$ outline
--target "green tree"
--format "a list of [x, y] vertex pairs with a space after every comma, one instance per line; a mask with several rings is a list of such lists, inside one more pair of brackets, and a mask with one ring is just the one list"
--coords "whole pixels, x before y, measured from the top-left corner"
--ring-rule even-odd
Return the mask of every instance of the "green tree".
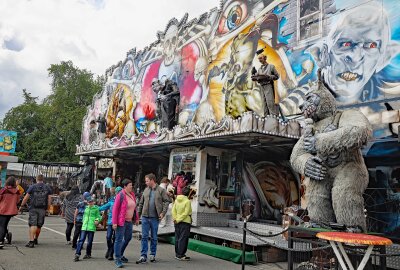
[[71, 161], [79, 159], [75, 156], [76, 146], [80, 142], [82, 127], [82, 121], [87, 110], [87, 106], [92, 103], [93, 97], [96, 93], [101, 91], [104, 80], [102, 77], [95, 78], [91, 72], [84, 69], [82, 70], [74, 66], [72, 62], [68, 61], [57, 65], [53, 65], [48, 69], [51, 79], [52, 93], [46, 98], [44, 103], [50, 105], [47, 118], [51, 120], [52, 126], [50, 127], [54, 136], [49, 142], [57, 146], [57, 151], [62, 151], [63, 155], [60, 157], [60, 161]]
[[38, 97], [34, 97], [25, 89], [23, 89], [23, 95], [24, 99], [24, 103], [11, 109], [7, 112], [3, 121], [3, 125], [4, 129], [8, 130], [17, 131], [18, 135], [17, 140], [17, 147], [16, 152], [17, 156], [23, 160], [32, 160], [35, 156], [36, 149], [38, 146], [36, 142], [40, 134], [41, 125], [43, 121], [42, 116], [43, 111], [41, 107], [37, 102]]
[[51, 78], [51, 93], [42, 102], [38, 102], [38, 98], [33, 96], [24, 89], [23, 91], [24, 103], [11, 109], [5, 116], [3, 123], [5, 129], [17, 131], [18, 135], [16, 154], [23, 160], [27, 160], [61, 162], [77, 162], [79, 157], [75, 156], [76, 146], [80, 141], [82, 125], [82, 121], [87, 109], [87, 106], [91, 104], [93, 96], [102, 89], [104, 79], [101, 77], [94, 78], [94, 75], [89, 71], [75, 67], [71, 61], [51, 65], [48, 71]]

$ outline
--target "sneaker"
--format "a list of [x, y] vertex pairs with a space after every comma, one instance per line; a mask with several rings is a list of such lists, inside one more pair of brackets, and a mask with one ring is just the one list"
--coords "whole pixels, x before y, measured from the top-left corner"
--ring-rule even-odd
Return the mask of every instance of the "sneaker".
[[183, 256], [179, 259], [182, 261], [190, 261], [190, 257], [183, 255], [185, 256]]
[[83, 259], [90, 259], [91, 257], [91, 255], [86, 255], [88, 254], [84, 255]]
[[0, 248], [1, 250], [4, 246], [4, 242], [0, 242]]
[[114, 254], [110, 254], [107, 259], [111, 261], [114, 260], [113, 255]]
[[128, 259], [126, 257], [122, 256], [121, 259], [122, 262], [124, 263], [128, 263]]
[[24, 246], [30, 248], [34, 248], [34, 242], [32, 241], [30, 241]]
[[150, 255], [150, 262], [156, 262], [156, 259], [154, 255]]
[[71, 245], [72, 244], [71, 241], [67, 241], [65, 245]]
[[74, 263], [75, 262], [79, 261], [79, 255], [75, 255], [74, 259]]
[[121, 260], [116, 260], [115, 262], [116, 268], [123, 268], [123, 264]]
[[144, 257], [140, 257], [139, 260], [136, 261], [136, 264], [145, 263], [147, 263], [147, 259]]
[[33, 240], [34, 245], [38, 245], [38, 240], [36, 239]]
[[110, 251], [108, 249], [105, 255], [105, 258], [108, 259], [109, 257]]

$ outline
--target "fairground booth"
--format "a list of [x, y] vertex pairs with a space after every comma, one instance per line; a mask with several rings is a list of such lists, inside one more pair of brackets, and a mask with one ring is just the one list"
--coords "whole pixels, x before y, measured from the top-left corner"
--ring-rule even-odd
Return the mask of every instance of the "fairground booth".
[[[287, 241], [280, 235], [269, 237], [282, 231], [284, 209], [293, 206], [306, 208], [303, 192], [302, 176], [294, 171], [289, 162], [292, 149], [302, 134], [304, 125], [300, 109], [306, 95], [317, 83], [317, 70], [320, 69], [326, 85], [330, 89], [339, 109], [355, 108], [360, 110], [372, 125], [374, 138], [363, 151], [367, 161], [371, 185], [365, 195], [368, 223], [378, 232], [398, 240], [400, 221], [399, 179], [398, 175], [399, 159], [390, 159], [394, 155], [384, 147], [398, 147], [399, 103], [399, 77], [394, 74], [400, 67], [400, 44], [397, 32], [400, 26], [394, 11], [400, 7], [397, 0], [363, 1], [316, 0], [304, 1], [297, 0], [235, 1], [223, 0], [219, 6], [191, 20], [186, 13], [181, 19], [172, 18], [163, 30], [157, 33], [155, 41], [142, 50], [133, 49], [127, 52], [126, 57], [106, 71], [107, 80], [102, 91], [96, 95], [83, 120], [81, 143], [77, 147], [76, 155], [91, 157], [99, 179], [110, 173], [133, 180], [137, 194], [144, 190], [144, 174], [153, 173], [160, 179], [165, 176], [172, 180], [180, 171], [193, 177], [190, 184], [193, 213], [193, 238], [235, 248], [242, 242], [242, 218], [251, 215], [248, 228], [261, 235], [249, 235], [246, 244], [263, 260], [281, 260], [287, 257], [268, 248], [287, 248]], [[277, 73], [266, 83], [256, 79], [263, 67], [259, 56], [266, 56], [266, 61], [274, 66]], [[160, 235], [174, 232], [170, 218], [167, 226], [159, 230]], [[266, 87], [273, 90], [273, 106], [266, 96]], [[392, 266], [399, 262], [391, 258]], [[362, 29], [357, 20], [364, 21]]]

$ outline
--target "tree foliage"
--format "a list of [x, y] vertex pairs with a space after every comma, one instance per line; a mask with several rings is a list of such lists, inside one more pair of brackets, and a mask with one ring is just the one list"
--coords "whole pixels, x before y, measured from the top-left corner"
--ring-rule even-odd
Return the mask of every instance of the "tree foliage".
[[27, 160], [61, 162], [75, 162], [79, 159], [75, 155], [76, 146], [80, 141], [82, 125], [82, 120], [87, 110], [87, 106], [91, 104], [93, 96], [101, 90], [104, 81], [102, 77], [94, 78], [94, 75], [89, 71], [75, 67], [71, 61], [51, 65], [48, 71], [51, 78], [51, 93], [43, 101], [39, 102], [37, 97], [33, 97], [27, 90], [23, 90], [24, 102], [20, 105], [13, 108], [7, 112], [3, 121], [3, 128], [9, 130], [18, 131], [18, 136], [16, 153], [21, 160]]

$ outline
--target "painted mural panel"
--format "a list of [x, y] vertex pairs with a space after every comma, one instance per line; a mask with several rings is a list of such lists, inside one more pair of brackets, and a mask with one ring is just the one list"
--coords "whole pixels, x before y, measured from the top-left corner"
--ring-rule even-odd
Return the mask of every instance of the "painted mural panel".
[[[280, 76], [275, 85], [275, 102], [279, 104], [280, 112], [289, 118], [297, 116], [305, 94], [316, 80], [316, 71], [320, 68], [327, 84], [341, 107], [358, 107], [367, 116], [374, 128], [374, 136], [378, 138], [397, 136], [400, 119], [400, 17], [400, 0], [275, 0], [216, 0], [219, 6], [190, 21], [187, 15], [180, 19], [171, 19], [164, 31], [158, 32], [156, 41], [140, 51], [132, 49], [124, 60], [107, 70], [108, 79], [103, 91], [96, 96], [83, 121], [82, 144], [86, 145], [102, 139], [112, 147], [125, 146], [127, 139], [138, 144], [148, 142], [156, 132], [160, 132], [160, 117], [157, 113], [157, 95], [151, 87], [155, 79], [163, 83], [168, 80], [175, 82], [180, 91], [179, 126], [195, 124], [200, 126], [209, 121], [221, 121], [227, 114], [235, 119], [247, 111], [253, 111], [263, 118], [265, 106], [260, 85], [250, 79], [253, 68], [259, 69], [261, 65], [256, 58], [258, 53], [266, 54], [268, 62], [275, 66]], [[275, 211], [296, 201], [289, 175], [283, 164], [261, 163], [247, 164], [243, 170], [244, 187], [243, 199], [253, 205], [257, 218], [276, 218]], [[271, 185], [260, 178], [270, 174], [287, 179], [271, 194], [264, 193]], [[284, 190], [289, 196], [275, 195]], [[397, 226], [388, 228], [385, 232], [395, 231]], [[370, 170], [382, 165], [376, 164]]]
[[277, 221], [278, 223], [282, 222], [282, 214], [284, 208], [294, 205], [300, 205], [299, 188], [300, 190], [300, 181], [297, 176], [292, 170], [288, 162], [275, 162], [262, 161], [254, 163], [245, 162], [243, 170], [242, 203], [242, 214], [247, 215], [252, 213], [252, 218]]
[[[397, 100], [400, 94], [399, 80], [400, 58], [400, 17], [394, 12], [400, 8], [400, 2], [393, 0], [313, 0], [309, 1], [301, 0], [251, 1], [225, 0], [216, 8], [189, 22], [187, 14], [180, 20], [172, 19], [163, 32], [157, 33], [157, 40], [141, 51], [130, 50], [125, 59], [107, 71], [108, 79], [103, 91], [97, 95], [84, 120], [83, 126], [82, 143], [87, 144], [97, 140], [136, 136], [140, 133], [150, 133], [160, 130], [156, 104], [157, 94], [152, 91], [152, 82], [156, 79], [162, 82], [168, 79], [176, 83], [180, 91], [179, 124], [183, 126], [192, 123], [200, 125], [207, 121], [220, 121], [226, 114], [236, 118], [246, 111], [253, 111], [264, 117], [264, 102], [259, 84], [250, 79], [252, 67], [260, 68], [257, 56], [260, 51], [268, 57], [268, 62], [275, 66], [281, 78], [275, 84], [275, 96], [282, 113], [288, 116], [296, 114], [310, 83], [316, 80], [316, 70], [321, 67], [325, 80], [341, 106], [358, 106], [371, 120], [375, 121], [376, 136], [386, 136], [391, 134], [388, 125], [399, 122]], [[393, 117], [382, 119], [382, 113], [388, 110], [383, 101], [390, 100]]]
[[0, 130], [0, 152], [13, 153], [15, 152], [17, 139], [17, 132], [13, 131]]

